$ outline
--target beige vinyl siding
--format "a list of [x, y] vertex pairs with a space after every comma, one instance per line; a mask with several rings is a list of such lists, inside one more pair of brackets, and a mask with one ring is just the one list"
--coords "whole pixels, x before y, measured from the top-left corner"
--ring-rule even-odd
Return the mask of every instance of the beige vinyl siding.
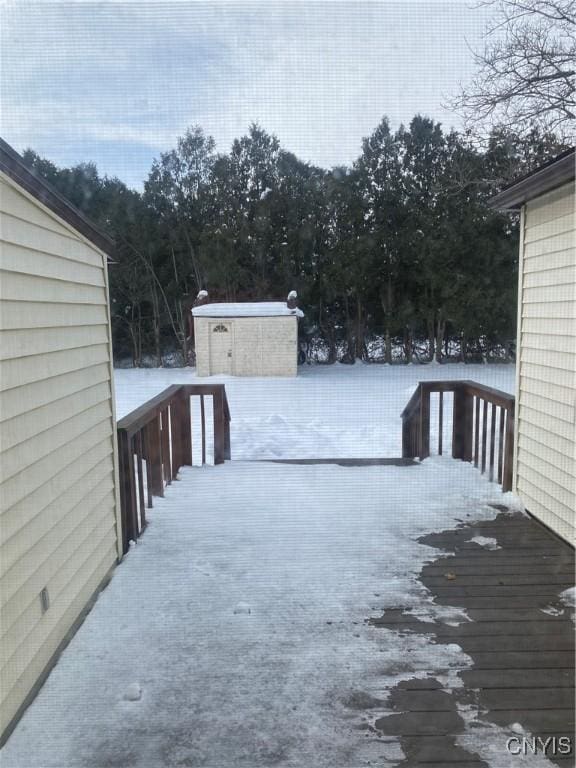
[[106, 302], [106, 292], [103, 286], [83, 285], [72, 280], [66, 281], [45, 277], [38, 277], [31, 275], [4, 270], [0, 287], [0, 300], [6, 299], [30, 303], [47, 302], [55, 303], [88, 304], [101, 305]]
[[50, 377], [48, 388], [44, 381], [34, 381], [2, 392], [2, 398], [3, 412], [0, 412], [0, 423], [6, 419], [6, 414], [10, 414], [12, 418], [22, 413], [29, 412], [48, 404], [56, 402], [52, 391], [56, 390], [62, 399], [70, 395], [84, 391], [87, 371], [93, 385], [109, 381], [109, 366], [104, 362]]
[[210, 367], [210, 352], [211, 328], [220, 321], [230, 327], [232, 356], [231, 373], [236, 376], [297, 376], [297, 317], [288, 315], [286, 316], [251, 317], [230, 317], [222, 318], [194, 317], [196, 362], [198, 376], [206, 376], [213, 375]]
[[204, 377], [210, 376], [210, 361], [209, 338], [209, 323], [207, 318], [194, 318], [194, 338], [196, 365], [197, 376]]
[[101, 268], [96, 265], [86, 264], [76, 259], [62, 258], [58, 253], [48, 253], [44, 250], [30, 249], [4, 241], [3, 250], [3, 260], [4, 268], [14, 273], [48, 278], [61, 281], [104, 287], [105, 283]]
[[[0, 236], [2, 251], [0, 266], [0, 570], [1, 643], [0, 674], [2, 705], [1, 732], [9, 724], [118, 558], [117, 473], [106, 258], [100, 250], [5, 176], [0, 174]], [[39, 597], [41, 589], [48, 588], [50, 607], [43, 614]]]
[[515, 456], [515, 487], [527, 509], [564, 538], [574, 541], [576, 502], [576, 258], [574, 204], [574, 186], [572, 182], [525, 205], [522, 218], [523, 228], [519, 293], [519, 333], [517, 441]]
[[21, 656], [6, 665], [9, 677], [3, 678], [3, 708], [6, 713], [17, 711], [53, 658], [50, 649], [57, 648], [66, 639], [67, 633], [62, 634], [62, 627], [72, 627], [90, 602], [103, 580], [103, 574], [107, 574], [115, 557], [116, 547], [114, 543], [110, 544], [107, 535], [106, 540], [94, 544], [90, 555], [83, 563], [81, 569], [66, 575], [71, 583], [77, 582], [79, 586], [70, 599], [63, 600], [61, 604], [67, 606], [63, 613], [58, 613], [58, 622], [46, 624], [42, 643], [35, 652], [36, 642], [29, 651], [30, 659], [24, 664]]
[[239, 318], [233, 322], [233, 374], [238, 375], [255, 376], [262, 375], [262, 328], [258, 318]]
[[[39, 368], [34, 357], [27, 357], [5, 361], [0, 361], [0, 392], [35, 382], [44, 382], [48, 379], [53, 379], [67, 373], [84, 371], [99, 363], [104, 363], [108, 365], [110, 361], [108, 344], [98, 344], [70, 350], [54, 351], [43, 359], [43, 367]], [[5, 414], [5, 407], [0, 407], [0, 413]], [[88, 374], [84, 373], [84, 380], [88, 379]]]
[[277, 376], [295, 376], [297, 372], [297, 319], [293, 317], [264, 318], [262, 324], [262, 366], [268, 375]]

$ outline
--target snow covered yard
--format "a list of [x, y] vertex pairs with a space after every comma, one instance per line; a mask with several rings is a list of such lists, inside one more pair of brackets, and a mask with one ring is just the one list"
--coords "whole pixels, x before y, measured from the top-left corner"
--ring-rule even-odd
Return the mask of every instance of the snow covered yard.
[[[231, 412], [232, 459], [370, 457], [396, 457], [401, 455], [401, 414], [419, 381], [468, 379], [514, 394], [515, 369], [513, 365], [465, 365], [461, 364], [392, 366], [358, 364], [354, 366], [337, 364], [329, 366], [300, 366], [297, 378], [238, 378], [219, 376], [203, 379], [196, 377], [194, 369], [120, 369], [116, 371], [117, 418], [120, 418], [171, 384], [208, 382], [225, 384]], [[432, 411], [432, 439], [438, 428]], [[447, 398], [447, 431], [451, 422]]]
[[[147, 531], [128, 554], [1, 753], [3, 768], [68, 768], [196, 766], [215, 768], [282, 766], [286, 768], [355, 768], [366, 765], [405, 765], [399, 739], [374, 735], [369, 726], [392, 711], [387, 704], [388, 693], [401, 679], [427, 677], [431, 670], [446, 689], [463, 687], [459, 673], [472, 663], [457, 644], [433, 644], [430, 635], [413, 635], [366, 624], [386, 608], [402, 608], [421, 620], [454, 623], [468, 621], [464, 611], [436, 604], [418, 577], [421, 567], [439, 552], [417, 541], [424, 534], [455, 527], [460, 521], [491, 520], [498, 513], [490, 503], [518, 509], [517, 499], [490, 483], [468, 464], [433, 457], [416, 466], [345, 467], [334, 465], [297, 466], [246, 461], [251, 458], [400, 455], [399, 415], [419, 379], [470, 378], [511, 392], [514, 376], [512, 367], [425, 367], [344, 366], [305, 368], [296, 380], [225, 380], [232, 417], [232, 463], [184, 470], [162, 499], [155, 499]], [[173, 383], [198, 381], [191, 370], [130, 370], [117, 372], [118, 417]], [[495, 768], [510, 765], [510, 755], [494, 749], [511, 731], [480, 723], [469, 710], [461, 714], [471, 725], [461, 740]], [[530, 765], [550, 765], [536, 756]]]

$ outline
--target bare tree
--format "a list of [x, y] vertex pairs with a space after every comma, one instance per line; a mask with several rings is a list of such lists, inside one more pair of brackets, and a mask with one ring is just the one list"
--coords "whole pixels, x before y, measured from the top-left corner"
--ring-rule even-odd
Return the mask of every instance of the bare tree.
[[463, 115], [469, 127], [488, 124], [497, 125], [523, 133], [536, 126], [568, 136], [570, 122], [576, 116], [575, 88], [576, 34], [576, 0], [481, 0], [478, 7], [494, 7], [494, 17], [485, 30], [484, 50], [473, 53], [478, 70], [472, 82], [453, 99], [450, 106]]

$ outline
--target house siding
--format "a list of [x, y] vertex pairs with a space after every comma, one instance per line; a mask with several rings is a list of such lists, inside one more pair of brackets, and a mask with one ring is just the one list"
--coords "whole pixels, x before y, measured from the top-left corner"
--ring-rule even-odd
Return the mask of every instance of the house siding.
[[[232, 365], [232, 374], [236, 376], [297, 376], [297, 318], [293, 316], [269, 316], [267, 317], [242, 317], [222, 318], [222, 322], [231, 325]], [[195, 335], [196, 367], [198, 376], [211, 376], [210, 363], [210, 328], [218, 319], [206, 317], [194, 317]]]
[[[0, 174], [0, 414], [0, 594], [1, 624], [0, 687], [2, 710], [0, 733], [4, 733], [19, 712], [78, 619], [120, 555], [110, 325], [105, 254], [4, 174]], [[51, 605], [43, 614], [39, 594], [46, 587]]]
[[574, 542], [576, 499], [576, 292], [575, 203], [574, 186], [571, 182], [524, 205], [522, 217], [522, 234], [519, 285], [517, 412], [517, 432], [514, 479], [515, 489], [529, 511], [565, 539]]

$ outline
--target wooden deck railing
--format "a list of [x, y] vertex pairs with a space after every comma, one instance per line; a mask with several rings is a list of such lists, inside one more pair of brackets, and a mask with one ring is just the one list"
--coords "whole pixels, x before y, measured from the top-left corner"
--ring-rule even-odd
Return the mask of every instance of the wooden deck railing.
[[471, 462], [484, 473], [488, 470], [489, 479], [501, 483], [504, 492], [512, 489], [512, 478], [514, 439], [515, 397], [506, 393], [471, 381], [436, 381], [432, 382], [421, 382], [403, 412], [402, 457], [424, 459], [430, 455], [431, 429], [431, 394], [437, 394], [438, 428], [437, 454], [442, 455], [444, 448], [445, 393], [453, 393], [452, 422], [452, 457]]
[[[205, 397], [211, 397], [213, 418], [213, 458], [216, 465], [230, 458], [230, 414], [224, 385], [172, 385], [117, 422], [117, 429], [123, 546], [124, 554], [128, 551], [130, 541], [138, 539], [146, 525], [145, 507], [152, 507], [152, 496], [164, 496], [164, 488], [175, 479], [180, 467], [193, 464], [193, 444], [198, 442], [202, 466], [206, 463], [207, 439]], [[200, 412], [198, 432], [193, 429], [191, 415], [191, 397], [199, 398]]]

